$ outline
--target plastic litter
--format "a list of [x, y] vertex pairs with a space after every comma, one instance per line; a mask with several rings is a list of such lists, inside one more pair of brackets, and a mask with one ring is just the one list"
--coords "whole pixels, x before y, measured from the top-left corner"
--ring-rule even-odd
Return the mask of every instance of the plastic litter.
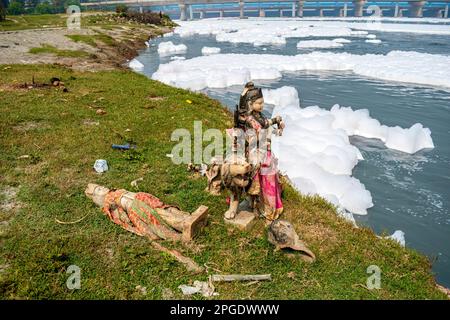
[[135, 145], [131, 145], [128, 143], [123, 145], [116, 144], [112, 144], [112, 148], [115, 149], [120, 150], [124, 150], [135, 149], [136, 147]]
[[181, 284], [178, 288], [182, 291], [183, 295], [192, 295], [198, 293], [202, 294], [204, 297], [208, 297], [220, 295], [218, 293], [214, 292], [215, 289], [211, 282], [212, 281], [194, 281], [194, 286], [182, 285]]
[[97, 160], [96, 160], [93, 167], [96, 172], [98, 173], [102, 173], [108, 171], [109, 168], [108, 167], [107, 161], [103, 159], [99, 159]]

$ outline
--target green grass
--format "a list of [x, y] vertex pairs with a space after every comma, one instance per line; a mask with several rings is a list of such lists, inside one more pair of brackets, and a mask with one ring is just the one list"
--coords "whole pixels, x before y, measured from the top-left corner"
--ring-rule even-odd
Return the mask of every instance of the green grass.
[[63, 27], [67, 25], [67, 16], [60, 14], [47, 14], [43, 15], [29, 15], [11, 16], [7, 16], [6, 20], [0, 22], [0, 31], [10, 31], [28, 29], [42, 28]]
[[90, 35], [78, 35], [80, 34], [72, 35], [65, 35], [70, 39], [75, 42], [81, 42], [89, 45], [93, 47], [97, 47], [97, 41], [100, 41], [107, 45], [112, 46], [116, 44], [116, 41], [110, 36], [106, 34], [98, 33], [100, 34]]
[[[0, 236], [0, 264], [9, 264], [7, 271], [0, 274], [0, 297], [34, 299], [161, 299], [168, 288], [175, 298], [184, 298], [177, 286], [206, 279], [206, 274], [192, 275], [170, 257], [152, 249], [147, 240], [127, 232], [108, 220], [83, 193], [87, 183], [93, 182], [114, 188], [124, 188], [134, 191], [129, 182], [141, 177], [140, 190], [154, 194], [167, 203], [178, 205], [185, 211], [193, 211], [202, 203], [210, 208], [209, 223], [200, 236], [188, 246], [164, 242], [165, 246], [176, 248], [202, 265], [206, 264], [210, 273], [272, 274], [273, 281], [254, 284], [236, 283], [217, 284], [218, 299], [445, 299], [444, 295], [436, 290], [429, 261], [414, 250], [402, 248], [393, 241], [379, 239], [367, 228], [356, 229], [336, 215], [334, 208], [321, 198], [301, 196], [288, 186], [284, 195], [285, 212], [283, 216], [292, 222], [300, 236], [317, 256], [316, 263], [308, 264], [283, 252], [276, 252], [268, 241], [262, 220], [249, 232], [240, 232], [224, 224], [222, 215], [226, 209], [225, 194], [215, 197], [205, 192], [206, 179], [192, 177], [183, 165], [174, 165], [167, 156], [176, 142], [169, 141], [172, 131], [178, 128], [193, 130], [193, 120], [202, 120], [204, 128], [225, 129], [231, 125], [231, 116], [220, 104], [204, 95], [170, 87], [129, 71], [82, 73], [55, 66], [14, 65], [9, 67], [0, 66], [0, 113], [0, 190], [19, 187], [18, 200], [23, 206], [13, 214], [4, 210], [0, 214], [0, 221], [9, 219], [9, 225]], [[70, 91], [64, 94], [59, 88], [15, 89], [14, 84], [30, 82], [33, 75], [36, 82], [59, 76]], [[367, 267], [374, 264], [381, 268], [381, 290], [366, 290]], [[67, 268], [74, 264], [81, 268], [81, 289], [72, 291], [66, 288]], [[138, 145], [137, 156], [111, 149], [111, 143], [123, 143], [125, 139], [131, 139]], [[111, 170], [100, 175], [93, 172], [92, 165], [98, 158], [107, 159]], [[54, 220], [73, 221], [87, 215], [79, 224], [59, 225]], [[135, 288], [138, 284], [147, 288], [147, 295], [143, 297]], [[95, 113], [98, 107], [108, 112], [101, 117]], [[84, 125], [87, 119], [98, 121], [99, 125]], [[152, 99], [148, 96], [163, 96], [162, 100]], [[31, 155], [26, 159], [18, 159], [23, 155]]]
[[47, 54], [45, 53], [54, 54], [60, 57], [74, 57], [79, 58], [88, 57], [89, 53], [86, 52], [81, 50], [62, 50], [48, 44], [44, 44], [40, 47], [38, 47], [32, 48], [28, 51], [33, 54]]
[[[65, 27], [67, 26], [67, 20], [68, 16], [65, 14], [48, 14], [40, 15], [34, 14], [32, 15], [7, 16], [5, 21], [0, 21], [0, 31], [11, 31], [29, 29], [56, 28]], [[98, 13], [94, 12], [81, 12], [81, 28], [89, 26], [98, 26], [107, 30], [117, 28], [118, 23], [112, 19], [110, 19], [110, 15], [106, 14], [103, 12]], [[140, 26], [144, 25], [133, 22], [129, 22], [126, 27]], [[175, 25], [170, 21], [164, 21], [169, 26]]]

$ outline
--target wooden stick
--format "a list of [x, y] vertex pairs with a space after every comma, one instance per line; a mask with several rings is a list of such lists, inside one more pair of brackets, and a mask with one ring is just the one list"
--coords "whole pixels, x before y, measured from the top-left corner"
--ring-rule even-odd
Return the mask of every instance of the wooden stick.
[[241, 275], [237, 274], [227, 275], [220, 275], [216, 274], [211, 276], [212, 281], [218, 282], [223, 281], [260, 281], [267, 280], [271, 281], [271, 274], [253, 275]]
[[156, 249], [160, 251], [164, 252], [172, 256], [178, 261], [184, 264], [188, 271], [194, 272], [195, 273], [199, 273], [203, 272], [204, 269], [191, 259], [182, 255], [181, 253], [175, 250], [171, 250], [166, 248], [160, 244], [154, 241], [151, 241], [151, 245]]

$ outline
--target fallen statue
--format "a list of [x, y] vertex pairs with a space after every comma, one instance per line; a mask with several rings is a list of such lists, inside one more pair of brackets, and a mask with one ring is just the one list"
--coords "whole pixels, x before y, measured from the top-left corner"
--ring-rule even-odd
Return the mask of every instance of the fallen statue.
[[208, 207], [202, 205], [195, 211], [191, 214], [181, 211], [177, 207], [163, 204], [163, 202], [156, 197], [150, 194], [142, 192], [136, 193], [122, 189], [116, 190], [111, 190], [105, 187], [95, 184], [89, 184], [84, 193], [95, 202], [94, 203], [101, 207], [105, 215], [112, 221], [127, 230], [141, 236], [146, 236], [152, 240], [191, 241], [206, 223], [208, 212]]
[[181, 253], [175, 250], [166, 248], [154, 240], [189, 241], [195, 237], [206, 223], [208, 212], [208, 207], [202, 205], [195, 211], [191, 214], [181, 211], [177, 207], [163, 204], [158, 198], [150, 194], [141, 192], [135, 193], [123, 189], [117, 190], [111, 190], [105, 187], [95, 184], [88, 184], [85, 193], [97, 205], [101, 207], [105, 215], [112, 221], [127, 230], [138, 235], [148, 237], [153, 248], [170, 255], [180, 262], [184, 264], [188, 271], [199, 273], [205, 270], [191, 259], [182, 255]]

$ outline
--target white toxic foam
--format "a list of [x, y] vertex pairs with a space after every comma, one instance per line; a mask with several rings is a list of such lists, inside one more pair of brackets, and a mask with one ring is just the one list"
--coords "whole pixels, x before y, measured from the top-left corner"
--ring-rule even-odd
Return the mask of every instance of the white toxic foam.
[[376, 39], [376, 35], [372, 34], [369, 34], [365, 37], [368, 39]]
[[[279, 166], [289, 177], [295, 187], [303, 194], [320, 195], [340, 208], [343, 216], [351, 221], [351, 213], [363, 215], [367, 213], [367, 209], [373, 206], [371, 194], [359, 180], [351, 176], [353, 169], [363, 157], [358, 149], [350, 143], [349, 137], [353, 135], [359, 135], [364, 137], [381, 139], [390, 148], [387, 143], [391, 138], [390, 134], [393, 130], [396, 135], [394, 140], [398, 142], [394, 147], [405, 152], [433, 147], [429, 129], [425, 128], [420, 124], [413, 125], [410, 129], [402, 129], [398, 127], [388, 127], [380, 124], [378, 120], [371, 118], [368, 109], [354, 110], [348, 107], [333, 106], [330, 111], [314, 106], [300, 109], [298, 93], [294, 87], [285, 87], [273, 90], [265, 89], [263, 92], [266, 103], [275, 105], [272, 116], [282, 115], [286, 128], [282, 136], [273, 138], [273, 149], [279, 160]], [[414, 134], [409, 131], [413, 128]]]
[[[450, 28], [446, 25], [437, 25], [413, 23], [384, 23], [386, 22], [375, 23], [361, 20], [356, 22], [344, 20], [336, 21], [321, 19], [310, 20], [300, 19], [282, 19], [251, 18], [247, 19], [207, 19], [195, 21], [184, 22], [182, 21], [178, 22], [180, 26], [175, 29], [174, 33], [182, 37], [186, 37], [196, 35], [211, 35], [215, 36], [218, 42], [242, 43], [248, 43], [256, 46], [269, 45], [285, 45], [287, 38], [320, 37], [337, 37], [368, 36], [368, 31], [385, 32], [404, 32], [429, 34], [450, 35]], [[369, 39], [372, 39], [373, 35], [369, 35]]]
[[182, 56], [173, 56], [169, 59], [173, 61], [176, 60], [185, 60], [186, 58]]
[[368, 43], [376, 44], [380, 44], [382, 41], [378, 39], [366, 39], [365, 42]]
[[344, 43], [351, 43], [351, 40], [344, 38], [337, 38], [332, 40], [335, 42], [340, 43], [346, 44]]
[[129, 62], [129, 66], [132, 70], [137, 71], [142, 71], [144, 68], [144, 64], [143, 64], [139, 61], [137, 59], [133, 59]]
[[317, 52], [292, 56], [267, 54], [220, 54], [196, 57], [182, 61], [173, 61], [160, 65], [158, 70], [153, 74], [152, 78], [174, 86], [194, 90], [200, 90], [207, 87], [214, 88], [223, 88], [234, 85], [242, 85], [251, 80], [274, 80], [280, 78], [283, 72], [327, 70], [338, 71], [344, 70], [351, 71], [359, 75], [384, 80], [438, 86], [450, 89], [450, 56], [421, 53], [410, 51], [392, 51], [387, 54], [371, 54], [359, 55], [347, 53]]
[[301, 41], [297, 43], [297, 48], [336, 48], [343, 47], [343, 46], [342, 42], [338, 42], [333, 40], [304, 40], [306, 41]]
[[203, 47], [201, 51], [203, 55], [207, 55], [216, 54], [220, 53], [221, 49], [217, 47]]
[[385, 237], [384, 238], [393, 240], [397, 242], [402, 246], [404, 247], [406, 243], [405, 238], [405, 233], [401, 230], [396, 230], [392, 235]]
[[185, 53], [187, 49], [186, 45], [182, 44], [176, 45], [171, 41], [167, 41], [169, 42], [161, 42], [158, 46], [158, 53], [161, 55], [167, 55], [174, 54]]

